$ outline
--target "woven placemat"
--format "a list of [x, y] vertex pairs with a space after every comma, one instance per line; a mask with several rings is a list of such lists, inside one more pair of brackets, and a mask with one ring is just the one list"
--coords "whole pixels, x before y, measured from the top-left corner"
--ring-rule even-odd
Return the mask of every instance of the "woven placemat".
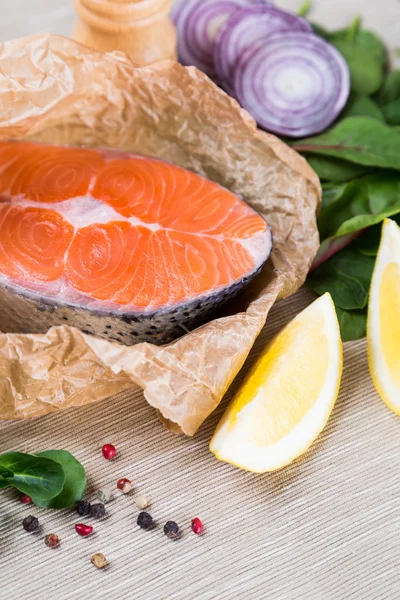
[[[95, 534], [88, 538], [78, 538], [73, 525], [82, 520], [72, 511], [50, 511], [20, 504], [13, 490], [0, 491], [0, 550], [1, 598], [57, 599], [217, 600], [339, 600], [348, 599], [381, 600], [398, 598], [400, 587], [400, 475], [398, 467], [400, 452], [400, 419], [387, 409], [374, 391], [367, 368], [365, 341], [345, 344], [345, 367], [341, 393], [327, 427], [308, 453], [290, 466], [273, 474], [253, 475], [218, 462], [208, 450], [208, 443], [226, 402], [212, 415], [194, 438], [177, 437], [163, 429], [138, 389], [81, 409], [72, 409], [29, 422], [5, 423], [0, 425], [1, 451], [16, 449], [29, 452], [61, 447], [74, 453], [87, 469], [89, 491], [126, 476], [134, 482], [135, 492], [107, 504], [108, 518], [94, 522]], [[312, 299], [311, 293], [304, 290], [275, 306], [247, 364], [265, 342]], [[144, 493], [153, 499], [151, 511], [159, 526], [150, 533], [136, 527], [135, 493]], [[168, 520], [176, 520], [185, 532], [181, 540], [172, 542], [163, 535], [162, 526]], [[30, 513], [38, 516], [42, 527], [39, 535], [23, 532], [22, 518]], [[90, 564], [90, 556], [97, 551], [105, 553], [111, 564], [107, 571], [98, 571]], [[120, 454], [112, 463], [102, 459], [101, 445], [114, 442]], [[190, 520], [200, 515], [207, 530], [201, 538], [190, 532]], [[56, 532], [62, 541], [59, 549], [47, 549], [43, 540], [45, 533]], [[241, 381], [245, 368], [232, 387]]]

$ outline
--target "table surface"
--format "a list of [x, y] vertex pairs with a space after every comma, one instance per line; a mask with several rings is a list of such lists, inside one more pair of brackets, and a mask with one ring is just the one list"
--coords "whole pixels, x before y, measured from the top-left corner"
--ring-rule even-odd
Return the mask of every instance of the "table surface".
[[[226, 401], [192, 439], [176, 437], [164, 430], [139, 390], [81, 409], [75, 409], [33, 421], [0, 425], [1, 451], [16, 450], [35, 452], [53, 447], [65, 448], [74, 453], [87, 469], [89, 498], [93, 497], [93, 491], [125, 475], [133, 481], [135, 493], [114, 499], [107, 507], [107, 519], [94, 523], [95, 532], [90, 538], [79, 538], [72, 527], [80, 519], [71, 511], [52, 512], [21, 505], [11, 489], [0, 493], [1, 598], [59, 599], [228, 600], [392, 600], [399, 597], [400, 473], [400, 420], [385, 407], [374, 390], [368, 372], [365, 341], [345, 344], [345, 365], [341, 393], [326, 429], [306, 454], [290, 466], [275, 473], [257, 477], [216, 461], [208, 450], [208, 443]], [[45, 31], [70, 35], [74, 19], [72, 0], [0, 0], [0, 40]], [[365, 24], [384, 35], [394, 52], [400, 39], [400, 5], [398, 0], [314, 0], [313, 19], [333, 28], [347, 24], [355, 14], [363, 14]], [[303, 291], [276, 306], [247, 363], [278, 329], [311, 301], [311, 293]], [[152, 497], [152, 513], [159, 526], [151, 533], [137, 529], [134, 497], [139, 492]], [[161, 532], [164, 521], [175, 519], [185, 531], [181, 541], [170, 542]], [[31, 513], [40, 517], [40, 534], [26, 534], [21, 527], [22, 518]], [[98, 571], [90, 564], [90, 555], [97, 551], [105, 553], [112, 564], [106, 572]], [[109, 441], [119, 449], [119, 458], [110, 463], [101, 458], [101, 445]], [[205, 536], [197, 537], [190, 532], [190, 518], [199, 515], [207, 526]], [[43, 534], [56, 532], [62, 540], [60, 548], [52, 551], [43, 544]], [[276, 1], [282, 7], [297, 8], [300, 3], [293, 0]], [[234, 386], [242, 380], [244, 369]]]

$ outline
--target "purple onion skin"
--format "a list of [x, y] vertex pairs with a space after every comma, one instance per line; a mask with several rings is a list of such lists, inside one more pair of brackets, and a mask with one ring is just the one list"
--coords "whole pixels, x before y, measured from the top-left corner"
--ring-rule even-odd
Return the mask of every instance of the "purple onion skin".
[[272, 6], [256, 6], [235, 11], [219, 29], [216, 36], [214, 46], [214, 64], [220, 85], [231, 95], [235, 94], [233, 81], [235, 67], [239, 58], [246, 49], [267, 39], [269, 35], [279, 31], [302, 31], [311, 32], [312, 28], [306, 20], [293, 13], [281, 10]]
[[289, 137], [298, 138], [316, 134], [328, 128], [345, 106], [350, 92], [350, 73], [346, 62], [341, 54], [331, 45], [312, 33], [297, 31], [286, 31], [273, 33], [266, 40], [248, 48], [239, 59], [234, 72], [234, 80], [235, 96], [243, 107], [253, 116], [259, 126], [272, 133]]
[[212, 78], [216, 79], [216, 74], [213, 57], [215, 37], [219, 28], [230, 15], [237, 10], [247, 7], [266, 6], [271, 4], [271, 0], [176, 0], [171, 15], [177, 29], [178, 37], [178, 53], [180, 62], [186, 66], [194, 65]]

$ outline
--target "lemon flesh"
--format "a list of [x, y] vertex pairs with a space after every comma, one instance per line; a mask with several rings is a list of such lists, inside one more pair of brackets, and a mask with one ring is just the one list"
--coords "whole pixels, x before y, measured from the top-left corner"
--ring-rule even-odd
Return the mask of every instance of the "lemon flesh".
[[375, 386], [382, 399], [395, 412], [400, 414], [400, 229], [394, 221], [386, 219], [383, 225], [381, 241], [372, 278], [369, 303], [367, 335], [370, 372]]
[[253, 472], [271, 471], [282, 467], [291, 462], [308, 448], [325, 425], [338, 394], [342, 368], [342, 350], [339, 327], [333, 302], [329, 294], [325, 294], [306, 309], [284, 328], [266, 348], [250, 372], [241, 388], [236, 394], [221, 420], [211, 441], [210, 448], [217, 458]]

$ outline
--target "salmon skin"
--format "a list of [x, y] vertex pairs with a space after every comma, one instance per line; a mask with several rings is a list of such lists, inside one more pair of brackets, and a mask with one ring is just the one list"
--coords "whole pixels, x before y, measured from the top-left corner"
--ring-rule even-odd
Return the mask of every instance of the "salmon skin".
[[271, 252], [271, 233], [264, 219], [241, 199], [223, 187], [185, 169], [154, 158], [108, 150], [46, 145], [27, 142], [6, 141], [0, 144], [0, 330], [12, 332], [45, 332], [52, 325], [68, 324], [93, 334], [128, 344], [145, 341], [161, 344], [172, 340], [205, 321], [228, 300], [237, 294], [257, 275]]

